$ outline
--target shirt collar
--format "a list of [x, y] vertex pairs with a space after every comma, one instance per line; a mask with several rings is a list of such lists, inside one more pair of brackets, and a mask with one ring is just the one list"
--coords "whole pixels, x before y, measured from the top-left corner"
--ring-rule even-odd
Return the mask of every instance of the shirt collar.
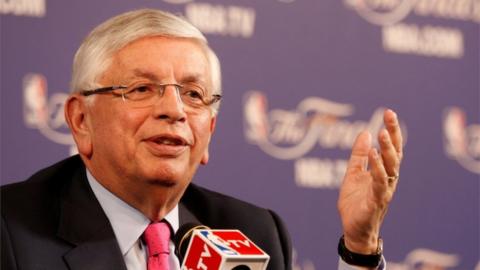
[[[139, 211], [122, 200], [102, 186], [91, 174], [87, 169], [87, 179], [95, 195], [111, 224], [121, 251], [124, 256], [128, 251], [137, 241], [151, 222], [148, 218]], [[174, 234], [178, 230], [179, 224], [178, 204], [163, 218], [170, 224]]]

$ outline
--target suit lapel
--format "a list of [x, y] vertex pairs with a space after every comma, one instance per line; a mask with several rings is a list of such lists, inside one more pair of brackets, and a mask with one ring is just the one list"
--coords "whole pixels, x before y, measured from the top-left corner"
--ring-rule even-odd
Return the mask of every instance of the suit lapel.
[[183, 202], [180, 202], [179, 205], [179, 225], [181, 226], [185, 224], [190, 223], [201, 224], [201, 223], [197, 218], [186, 206]]
[[63, 256], [71, 270], [80, 269], [98, 270], [103, 269], [121, 269], [126, 270], [125, 263], [113, 231], [109, 221], [87, 182], [84, 166], [80, 166], [74, 175], [70, 183], [67, 184], [61, 195], [60, 204], [59, 227], [56, 235], [75, 246]]

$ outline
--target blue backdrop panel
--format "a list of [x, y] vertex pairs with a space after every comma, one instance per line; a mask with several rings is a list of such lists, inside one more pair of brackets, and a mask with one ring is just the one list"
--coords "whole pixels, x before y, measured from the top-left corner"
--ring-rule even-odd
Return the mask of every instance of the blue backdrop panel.
[[360, 130], [367, 129], [375, 133], [382, 128], [381, 110], [387, 107], [398, 111], [406, 138], [404, 159], [399, 187], [382, 230], [389, 269], [479, 269], [480, 156], [479, 65], [480, 2], [476, 0], [451, 1], [447, 0], [266, 0], [262, 1], [178, 0], [148, 1], [106, 0], [100, 1], [0, 0], [1, 92], [1, 183], [5, 184], [23, 180], [39, 169], [74, 153], [73, 142], [63, 119], [62, 105], [68, 92], [73, 54], [83, 39], [93, 27], [108, 18], [121, 12], [145, 7], [160, 8], [183, 15], [203, 31], [222, 61], [224, 98], [219, 117], [218, 126], [211, 145], [211, 162], [196, 173], [195, 182], [275, 210], [284, 218], [292, 235], [295, 251], [295, 270], [334, 269], [337, 262], [336, 245], [341, 229], [335, 202], [353, 140]]

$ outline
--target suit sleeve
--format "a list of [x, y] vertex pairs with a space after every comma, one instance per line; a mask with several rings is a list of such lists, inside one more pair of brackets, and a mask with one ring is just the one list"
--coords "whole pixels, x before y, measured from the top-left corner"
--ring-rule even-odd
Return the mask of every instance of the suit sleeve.
[[290, 237], [285, 225], [278, 215], [274, 212], [270, 210], [269, 211], [273, 218], [277, 227], [278, 237], [280, 240], [284, 261], [285, 268], [283, 269], [290, 270], [292, 269], [292, 249]]
[[0, 243], [1, 255], [0, 259], [1, 263], [0, 268], [3, 270], [15, 270], [17, 269], [15, 261], [15, 257], [13, 251], [10, 236], [3, 216], [2, 215], [1, 222], [1, 236]]

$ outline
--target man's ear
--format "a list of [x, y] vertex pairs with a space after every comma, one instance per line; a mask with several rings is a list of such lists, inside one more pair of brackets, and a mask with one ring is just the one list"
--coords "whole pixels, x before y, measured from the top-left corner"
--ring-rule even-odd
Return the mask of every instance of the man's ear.
[[[209, 147], [208, 144], [203, 155], [200, 163], [203, 165], [205, 165], [208, 163], [209, 157]], [[209, 141], [215, 130], [216, 124], [216, 116], [215, 116], [211, 118], [210, 125], [210, 133], [211, 135]], [[209, 144], [210, 140], [208, 143]]]
[[85, 157], [90, 158], [93, 152], [92, 145], [91, 130], [91, 126], [88, 121], [88, 106], [85, 102], [85, 99], [73, 93], [67, 100], [64, 108], [65, 118], [68, 125], [78, 148], [79, 153]]

